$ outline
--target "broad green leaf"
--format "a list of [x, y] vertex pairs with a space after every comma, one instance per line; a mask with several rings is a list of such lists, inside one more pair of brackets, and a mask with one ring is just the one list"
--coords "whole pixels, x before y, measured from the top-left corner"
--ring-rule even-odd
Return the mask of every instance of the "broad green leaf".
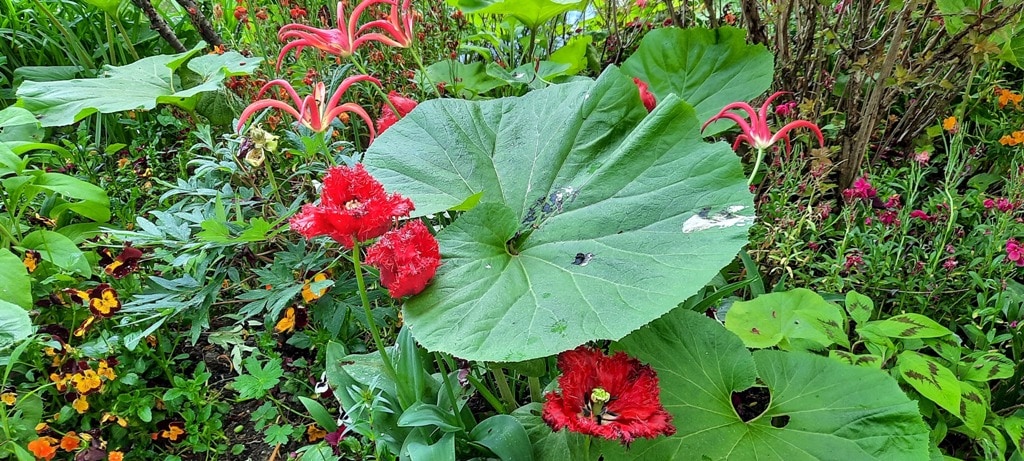
[[[131, 64], [117, 67], [104, 67], [101, 77], [48, 82], [25, 81], [18, 89], [17, 95], [25, 108], [39, 116], [39, 120], [43, 126], [59, 126], [71, 124], [93, 113], [111, 113], [136, 109], [152, 109], [161, 103], [173, 104], [189, 110], [193, 109], [198, 99], [193, 96], [203, 92], [216, 90], [223, 87], [223, 79], [229, 76], [249, 73], [262, 59], [255, 57], [247, 58], [235, 52], [194, 57], [206, 45], [201, 43], [193, 49], [176, 55], [161, 55], [144, 58]], [[189, 61], [188, 68], [194, 73], [188, 85], [183, 83], [183, 78], [175, 73], [185, 61]]]
[[985, 395], [979, 390], [971, 384], [964, 382], [960, 382], [960, 391], [961, 403], [956, 414], [970, 431], [972, 436], [976, 437], [981, 431], [986, 419], [989, 409], [989, 402]]
[[43, 259], [52, 263], [62, 269], [77, 273], [87, 278], [92, 276], [92, 269], [83, 252], [68, 237], [56, 232], [40, 229], [29, 234], [20, 242], [24, 248], [38, 251]]
[[570, 64], [560, 63], [549, 61], [540, 61], [537, 63], [528, 63], [520, 66], [510, 71], [506, 70], [494, 63], [487, 64], [486, 72], [491, 76], [499, 79], [513, 85], [518, 84], [525, 85], [532, 89], [539, 89], [547, 86], [556, 78], [568, 75], [568, 71], [571, 67]]
[[565, 75], [575, 75], [587, 67], [587, 62], [586, 54], [588, 46], [593, 42], [593, 37], [588, 35], [583, 35], [572, 38], [563, 46], [550, 55], [549, 60], [555, 62], [571, 65], [568, 69], [564, 71]]
[[753, 205], [737, 158], [724, 143], [703, 143], [693, 109], [672, 95], [648, 116], [631, 79], [612, 67], [597, 80], [555, 85], [520, 97], [478, 102], [449, 99], [426, 101], [374, 142], [365, 156], [366, 168], [388, 188], [413, 200], [418, 215], [442, 212], [482, 192], [480, 203], [438, 234], [443, 262], [431, 285], [403, 305], [404, 318], [417, 340], [428, 350], [441, 350], [466, 359], [508, 362], [548, 356], [597, 339], [618, 339], [674, 308], [709, 282], [745, 243]]
[[969, 365], [963, 376], [963, 379], [978, 382], [984, 382], [997, 379], [1005, 379], [1013, 376], [1015, 366], [1014, 362], [1002, 354], [997, 352], [990, 352], [982, 356]]
[[0, 177], [10, 174], [21, 174], [29, 163], [28, 159], [23, 159], [13, 152], [9, 146], [0, 140]]
[[443, 60], [427, 67], [425, 76], [421, 75], [421, 79], [425, 77], [429, 85], [445, 84], [445, 89], [458, 97], [468, 99], [477, 97], [491, 90], [508, 84], [507, 82], [489, 75], [483, 62], [475, 62], [468, 64], [453, 60]]
[[43, 173], [36, 176], [33, 185], [62, 195], [70, 199], [78, 200], [56, 206], [51, 212], [51, 217], [57, 217], [65, 210], [71, 210], [83, 216], [98, 222], [107, 222], [110, 218], [110, 202], [105, 190], [97, 186], [70, 176], [58, 173]]
[[38, 124], [38, 122], [33, 114], [29, 111], [23, 108], [14, 106], [10, 106], [0, 111], [0, 130], [5, 128], [28, 124]]
[[[622, 65], [623, 72], [646, 82], [660, 104], [669, 94], [675, 94], [695, 108], [698, 120], [703, 123], [716, 114], [729, 103], [750, 100], [760, 95], [770, 87], [773, 74], [773, 56], [764, 46], [746, 44], [744, 30], [730, 27], [710, 29], [668, 27], [656, 29], [646, 34], [636, 51]], [[734, 125], [729, 121], [720, 121], [707, 126], [704, 135], [718, 134]]]
[[22, 260], [8, 249], [4, 249], [0, 248], [0, 299], [19, 306], [25, 309], [31, 309], [33, 305], [33, 301], [31, 290], [31, 279]]
[[960, 391], [960, 384], [953, 373], [934, 359], [913, 351], [903, 351], [898, 358], [898, 368], [901, 377], [924, 397], [934, 402], [951, 413], [959, 415], [961, 398]]
[[[674, 436], [635, 441], [627, 450], [613, 442], [601, 443], [600, 450], [607, 460], [636, 459], [648, 460], [709, 459], [812, 461], [828, 459], [845, 460], [925, 460], [928, 452], [928, 428], [924, 425], [915, 403], [906, 397], [892, 378], [879, 370], [842, 364], [829, 359], [801, 352], [757, 351], [751, 356], [738, 338], [707, 317], [691, 311], [678, 309], [625, 338], [616, 346], [657, 370], [662, 391], [660, 400], [671, 414], [677, 430]], [[747, 422], [741, 420], [732, 406], [733, 394], [755, 385], [755, 375], [772, 394], [764, 413]]]
[[955, 335], [950, 335], [934, 338], [926, 338], [921, 341], [934, 351], [941, 357], [945, 359], [950, 363], [955, 363], [959, 362], [963, 351], [961, 347], [962, 340]]
[[522, 424], [514, 416], [500, 414], [488, 418], [476, 425], [469, 434], [470, 440], [487, 448], [502, 461], [533, 461], [533, 455], [530, 440]]
[[398, 421], [398, 425], [404, 427], [428, 427], [431, 431], [435, 428], [445, 432], [452, 432], [462, 430], [455, 415], [449, 410], [443, 409], [436, 405], [417, 401], [407, 408], [401, 415]]
[[778, 345], [782, 350], [795, 350], [822, 349], [836, 343], [849, 346], [843, 326], [844, 319], [839, 307], [826, 301], [819, 295], [811, 290], [801, 288], [788, 291], [765, 294], [748, 301], [738, 301], [732, 304], [726, 316], [725, 324], [727, 329], [739, 336], [747, 347], [756, 348], [766, 348]]
[[1009, 436], [1010, 440], [1018, 454], [1024, 454], [1024, 417], [1016, 415], [1003, 418], [1003, 427]]
[[951, 335], [951, 331], [934, 321], [924, 315], [912, 313], [908, 313], [895, 316], [882, 320], [868, 322], [864, 325], [871, 325], [874, 331], [887, 337], [908, 339], [935, 338]]
[[536, 28], [553, 18], [566, 12], [581, 9], [587, 2], [583, 0], [448, 0], [448, 3], [467, 13], [484, 14], [495, 14], [513, 16], [529, 28]]
[[847, 292], [845, 300], [845, 308], [851, 319], [858, 325], [868, 322], [874, 310], [873, 302], [870, 298], [855, 291]]
[[1024, 33], [1019, 33], [1003, 45], [1002, 53], [998, 57], [1020, 69], [1024, 69]]
[[87, 4], [91, 5], [112, 16], [117, 16], [117, 10], [122, 0], [82, 0]]
[[20, 306], [6, 301], [0, 300], [0, 350], [4, 349], [29, 337], [32, 333], [32, 324], [27, 311]]
[[411, 461], [421, 461], [452, 460], [456, 459], [455, 448], [455, 437], [453, 432], [445, 433], [436, 443], [429, 443], [425, 436], [421, 435], [424, 431], [414, 431], [410, 437], [406, 440], [406, 445], [402, 448], [408, 452], [408, 458], [403, 456], [402, 459], [408, 459]]
[[565, 431], [553, 433], [551, 429], [541, 418], [542, 408], [542, 402], [533, 402], [514, 410], [511, 415], [521, 423], [529, 436], [533, 458], [545, 461], [582, 459], [581, 450], [584, 437]]

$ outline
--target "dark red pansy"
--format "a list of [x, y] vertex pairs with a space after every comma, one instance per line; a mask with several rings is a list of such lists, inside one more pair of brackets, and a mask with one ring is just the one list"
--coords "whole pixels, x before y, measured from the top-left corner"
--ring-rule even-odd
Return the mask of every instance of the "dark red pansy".
[[134, 272], [138, 269], [140, 261], [143, 255], [142, 251], [136, 248], [132, 247], [130, 242], [127, 242], [119, 255], [104, 268], [104, 272], [116, 279], [120, 279]]
[[330, 168], [325, 176], [319, 205], [304, 205], [301, 211], [289, 220], [291, 228], [307, 238], [311, 238], [322, 235], [328, 235], [349, 249], [353, 248], [355, 241], [366, 241], [380, 236], [388, 230], [397, 218], [406, 217], [415, 208], [410, 200], [398, 194], [387, 195], [382, 185], [367, 172], [360, 163], [351, 168], [343, 166]]
[[673, 435], [676, 429], [671, 423], [672, 417], [660, 403], [658, 379], [653, 369], [621, 351], [609, 356], [598, 350], [583, 345], [575, 349], [561, 353], [558, 357], [558, 367], [563, 373], [558, 379], [560, 391], [547, 393], [541, 418], [555, 431], [565, 428], [573, 432], [619, 441], [623, 444], [628, 444], [637, 438], [652, 438], [662, 435]]
[[379, 270], [382, 284], [389, 290], [389, 294], [395, 299], [420, 293], [435, 274], [440, 264], [440, 256], [438, 242], [421, 221], [415, 219], [400, 228], [386, 233], [367, 250], [366, 263], [375, 267]]

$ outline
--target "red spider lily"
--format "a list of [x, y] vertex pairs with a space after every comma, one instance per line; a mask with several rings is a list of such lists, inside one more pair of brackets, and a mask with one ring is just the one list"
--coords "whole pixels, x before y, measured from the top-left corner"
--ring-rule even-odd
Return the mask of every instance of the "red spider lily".
[[304, 205], [301, 211], [290, 219], [290, 227], [307, 238], [323, 235], [328, 235], [350, 250], [354, 247], [354, 240], [365, 241], [381, 236], [389, 229], [397, 218], [408, 216], [414, 207], [410, 200], [397, 194], [388, 195], [381, 184], [366, 171], [360, 163], [353, 168], [345, 167], [333, 167], [328, 170], [323, 182], [320, 206]]
[[440, 263], [439, 243], [420, 220], [414, 220], [400, 228], [386, 233], [367, 250], [366, 263], [379, 269], [382, 285], [388, 288], [390, 296], [395, 299], [420, 293], [434, 275]]
[[[378, 135], [399, 121], [399, 117], [403, 117], [413, 110], [419, 104], [414, 100], [403, 96], [392, 90], [387, 97], [391, 104], [385, 104], [381, 112], [381, 116], [377, 121], [377, 129]], [[397, 116], [392, 109], [392, 105], [398, 111]]]
[[372, 120], [366, 111], [360, 106], [354, 103], [339, 104], [341, 97], [352, 84], [361, 81], [369, 81], [379, 86], [380, 82], [376, 78], [366, 75], [357, 75], [345, 79], [325, 104], [326, 92], [325, 86], [322, 82], [315, 84], [313, 94], [301, 99], [291, 84], [284, 80], [279, 79], [271, 81], [262, 87], [256, 97], [259, 98], [272, 87], [279, 86], [291, 97], [294, 107], [282, 101], [271, 99], [261, 99], [250, 104], [242, 113], [236, 128], [240, 131], [244, 124], [256, 111], [268, 108], [277, 108], [291, 115], [304, 125], [316, 132], [322, 132], [326, 130], [334, 119], [347, 112], [351, 112], [361, 117], [369, 128], [371, 141], [376, 135]]
[[[768, 111], [773, 100], [787, 92], [776, 92], [767, 99], [758, 111], [745, 102], [736, 102], [728, 104], [715, 116], [711, 118], [703, 125], [702, 130], [713, 122], [724, 118], [736, 122], [743, 133], [737, 137], [733, 145], [734, 150], [738, 147], [741, 141], [745, 141], [755, 149], [762, 150], [771, 146], [781, 139], [785, 141], [787, 147], [787, 151], [791, 149], [788, 132], [797, 128], [806, 128], [812, 131], [817, 137], [821, 146], [824, 146], [824, 139], [818, 125], [806, 120], [795, 120], [785, 125], [773, 134], [767, 124]], [[730, 110], [740, 110], [746, 112], [749, 121]]]
[[622, 352], [609, 356], [598, 350], [582, 346], [574, 350], [563, 352], [558, 357], [558, 368], [563, 372], [558, 381], [561, 393], [553, 392], [547, 394], [542, 414], [543, 420], [556, 431], [566, 427], [571, 431], [618, 441], [626, 445], [639, 437], [649, 438], [676, 433], [671, 423], [672, 417], [660, 403], [658, 379], [654, 370]]
[[[339, 1], [337, 8], [337, 27], [333, 29], [320, 29], [302, 24], [288, 24], [279, 29], [278, 38], [282, 41], [289, 41], [280, 52], [277, 63], [277, 69], [280, 69], [284, 56], [294, 48], [296, 56], [306, 47], [313, 47], [334, 55], [348, 58], [366, 41], [379, 41], [391, 46], [408, 47], [412, 38], [412, 16], [410, 5], [411, 0], [405, 0], [400, 9], [397, 0], [363, 0], [355, 8], [346, 21], [343, 2]], [[388, 20], [374, 20], [357, 28], [356, 23], [364, 11], [373, 4], [389, 4], [392, 8]], [[375, 28], [382, 29], [384, 33], [367, 32]]]

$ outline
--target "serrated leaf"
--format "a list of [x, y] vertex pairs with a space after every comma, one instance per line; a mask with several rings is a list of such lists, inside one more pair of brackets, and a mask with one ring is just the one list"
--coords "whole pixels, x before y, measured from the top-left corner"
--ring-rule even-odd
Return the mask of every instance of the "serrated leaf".
[[935, 338], [953, 334], [950, 330], [937, 323], [924, 315], [912, 313], [908, 313], [894, 316], [883, 320], [869, 322], [865, 325], [872, 325], [875, 331], [883, 335], [888, 337], [908, 339]]
[[[659, 103], [670, 94], [675, 94], [694, 107], [698, 120], [703, 123], [716, 114], [729, 103], [750, 100], [765, 92], [771, 85], [773, 70], [773, 56], [764, 46], [746, 44], [745, 30], [729, 27], [711, 29], [666, 27], [653, 30], [645, 35], [638, 48], [622, 65], [623, 72], [646, 82]], [[714, 135], [733, 126], [732, 121], [717, 121], [703, 131], [706, 136]]]
[[642, 105], [632, 80], [612, 67], [597, 80], [556, 85], [518, 97], [476, 102], [451, 99], [428, 100], [373, 142], [365, 157], [366, 168], [388, 188], [414, 200], [417, 214], [439, 213], [483, 191], [480, 203], [438, 234], [443, 263], [426, 291], [409, 299], [403, 307], [404, 319], [422, 346], [471, 360], [518, 361], [551, 355], [596, 339], [618, 339], [670, 310], [708, 283], [745, 243], [753, 205], [738, 159], [724, 143], [703, 143], [693, 109], [672, 95], [649, 115]]
[[922, 354], [912, 351], [903, 351], [898, 358], [898, 368], [901, 377], [924, 397], [932, 401], [953, 414], [959, 414], [961, 397], [960, 392], [960, 383], [950, 370], [933, 359]]
[[[854, 460], [925, 460], [928, 452], [928, 429], [921, 419], [916, 403], [908, 399], [891, 377], [879, 370], [845, 365], [826, 358], [805, 353], [762, 350], [750, 354], [739, 339], [712, 320], [698, 313], [680, 309], [672, 312], [624, 339], [615, 347], [652, 366], [658, 373], [662, 403], [672, 415], [677, 430], [674, 436], [634, 441], [627, 450], [615, 442], [601, 442], [599, 451], [609, 460], [632, 459], [654, 460], [687, 459], [785, 460], [794, 461], [831, 459]], [[733, 394], [755, 385], [755, 375], [772, 393], [765, 413], [749, 421], [743, 422], [733, 408]]]
[[782, 350], [793, 350], [822, 349], [836, 343], [850, 347], [843, 328], [844, 320], [839, 307], [826, 301], [820, 295], [810, 290], [801, 288], [788, 291], [765, 294], [748, 301], [738, 301], [732, 304], [726, 315], [725, 326], [731, 331], [741, 338], [747, 347], [756, 348], [766, 348], [778, 345]]
[[266, 364], [261, 367], [258, 360], [253, 357], [248, 357], [243, 363], [247, 373], [239, 376], [235, 379], [233, 386], [234, 390], [239, 393], [238, 400], [245, 400], [259, 398], [265, 396], [267, 392], [277, 386], [283, 374], [283, 370], [281, 367], [281, 359], [271, 359]]

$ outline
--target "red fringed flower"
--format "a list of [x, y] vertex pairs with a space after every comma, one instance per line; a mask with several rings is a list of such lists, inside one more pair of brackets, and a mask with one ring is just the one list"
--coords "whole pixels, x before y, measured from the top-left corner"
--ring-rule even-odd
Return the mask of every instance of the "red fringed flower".
[[387, 195], [382, 185], [367, 172], [360, 163], [353, 168], [345, 167], [331, 167], [325, 177], [319, 206], [304, 205], [301, 211], [290, 219], [290, 227], [307, 238], [311, 238], [322, 235], [328, 235], [350, 250], [354, 245], [353, 240], [364, 241], [379, 237], [388, 231], [395, 219], [408, 216], [414, 207], [410, 200], [397, 194]]
[[656, 100], [654, 95], [649, 90], [648, 84], [639, 78], [634, 77], [633, 80], [639, 89], [640, 97], [644, 105], [648, 112], [653, 111], [656, 106]]
[[413, 220], [400, 228], [386, 233], [367, 250], [366, 263], [375, 267], [379, 270], [382, 285], [389, 289], [390, 296], [396, 299], [421, 293], [440, 265], [440, 256], [438, 244], [435, 238], [421, 221]]
[[558, 380], [561, 393], [553, 392], [547, 394], [542, 415], [543, 420], [556, 431], [567, 428], [571, 431], [618, 441], [627, 445], [637, 438], [652, 438], [662, 435], [673, 435], [676, 429], [671, 423], [672, 417], [660, 403], [658, 379], [653, 369], [622, 352], [609, 356], [596, 349], [581, 346], [573, 350], [564, 352], [558, 356], [558, 366], [562, 373]]
[[[398, 121], [400, 117], [403, 117], [413, 110], [418, 104], [415, 100], [403, 96], [392, 90], [388, 95], [388, 99], [391, 105], [386, 104], [383, 107], [380, 118], [377, 121], [377, 131], [378, 135], [383, 132]], [[392, 104], [399, 113], [396, 115], [392, 109], [391, 106]]]

